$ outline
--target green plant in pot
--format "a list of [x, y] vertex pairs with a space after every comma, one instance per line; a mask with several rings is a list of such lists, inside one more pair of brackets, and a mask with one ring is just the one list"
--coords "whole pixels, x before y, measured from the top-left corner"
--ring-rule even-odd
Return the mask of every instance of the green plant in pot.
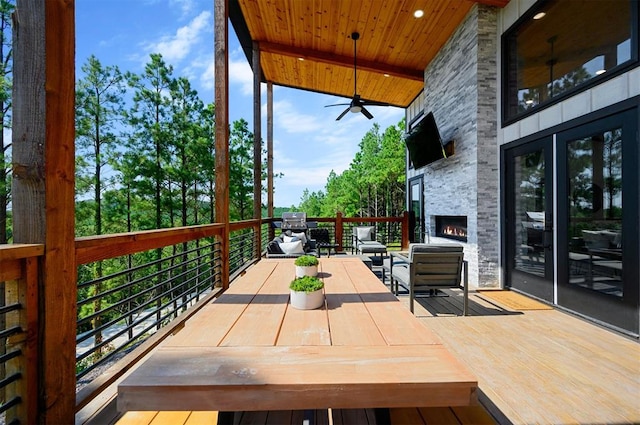
[[304, 255], [297, 257], [294, 263], [296, 268], [296, 277], [309, 276], [317, 277], [318, 270], [318, 266], [319, 262], [317, 257], [313, 255]]
[[324, 293], [323, 289], [324, 285], [323, 281], [316, 277], [308, 276], [305, 276], [294, 279], [290, 284], [290, 300], [291, 304], [294, 308], [306, 310], [320, 308], [324, 303]]

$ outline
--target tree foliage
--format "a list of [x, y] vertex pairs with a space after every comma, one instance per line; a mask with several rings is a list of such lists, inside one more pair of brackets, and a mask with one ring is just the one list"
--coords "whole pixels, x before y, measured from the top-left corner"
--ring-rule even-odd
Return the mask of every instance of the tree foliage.
[[12, 47], [11, 16], [15, 7], [12, 1], [0, 0], [0, 119], [2, 124], [0, 134], [0, 244], [7, 243], [9, 237], [8, 208], [10, 201], [10, 189], [11, 185], [10, 176], [10, 163], [9, 158], [11, 145], [10, 141], [5, 141], [4, 128], [11, 128], [11, 116], [12, 72]]
[[311, 216], [334, 216], [338, 211], [347, 216], [399, 216], [405, 208], [405, 149], [401, 137], [404, 127], [404, 119], [396, 125], [388, 127], [382, 134], [377, 123], [366, 133], [359, 145], [359, 149], [348, 169], [339, 174], [332, 170], [328, 176], [324, 191], [312, 192], [305, 190], [298, 208]]

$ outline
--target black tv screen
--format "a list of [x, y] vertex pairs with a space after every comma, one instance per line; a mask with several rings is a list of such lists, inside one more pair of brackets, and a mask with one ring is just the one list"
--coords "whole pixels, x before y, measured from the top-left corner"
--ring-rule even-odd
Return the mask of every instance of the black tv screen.
[[438, 160], [446, 157], [446, 155], [440, 134], [432, 112], [430, 112], [427, 116], [416, 125], [410, 132], [405, 135], [405, 141], [409, 154], [410, 161], [414, 168], [420, 168]]

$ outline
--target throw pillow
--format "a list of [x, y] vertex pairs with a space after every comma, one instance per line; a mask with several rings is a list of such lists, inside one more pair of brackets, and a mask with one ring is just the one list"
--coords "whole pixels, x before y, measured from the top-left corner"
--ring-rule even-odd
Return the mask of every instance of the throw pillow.
[[298, 240], [299, 241], [289, 242], [284, 242], [280, 244], [280, 249], [286, 254], [291, 254], [289, 255], [298, 254], [304, 254], [305, 252], [303, 248], [302, 241]]
[[373, 227], [360, 227], [356, 228], [356, 235], [358, 240], [363, 241], [369, 241], [373, 240], [372, 233], [373, 235]]
[[306, 234], [303, 232], [299, 232], [301, 233], [292, 233], [292, 237], [296, 237], [300, 240], [301, 240], [303, 245], [306, 245], [308, 241], [307, 240]]
[[[291, 236], [283, 235], [283, 239], [285, 243], [293, 242], [301, 240], [301, 239], [295, 236]], [[303, 242], [304, 244], [304, 241]]]

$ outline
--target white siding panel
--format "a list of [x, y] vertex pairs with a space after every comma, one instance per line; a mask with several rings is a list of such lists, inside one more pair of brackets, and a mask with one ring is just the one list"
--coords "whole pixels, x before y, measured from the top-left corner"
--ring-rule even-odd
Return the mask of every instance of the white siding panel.
[[575, 118], [588, 114], [591, 110], [591, 95], [590, 91], [586, 91], [575, 96], [563, 102], [562, 103], [562, 111], [563, 121], [568, 121]]
[[592, 91], [592, 106], [593, 110], [597, 110], [621, 101], [627, 98], [628, 94], [628, 79], [627, 75], [622, 75], [593, 88]]
[[562, 123], [562, 110], [561, 105], [557, 104], [541, 111], [539, 115], [540, 115], [540, 130], [546, 129]]
[[629, 97], [637, 96], [640, 95], [640, 68], [637, 68], [628, 73], [629, 83]]

